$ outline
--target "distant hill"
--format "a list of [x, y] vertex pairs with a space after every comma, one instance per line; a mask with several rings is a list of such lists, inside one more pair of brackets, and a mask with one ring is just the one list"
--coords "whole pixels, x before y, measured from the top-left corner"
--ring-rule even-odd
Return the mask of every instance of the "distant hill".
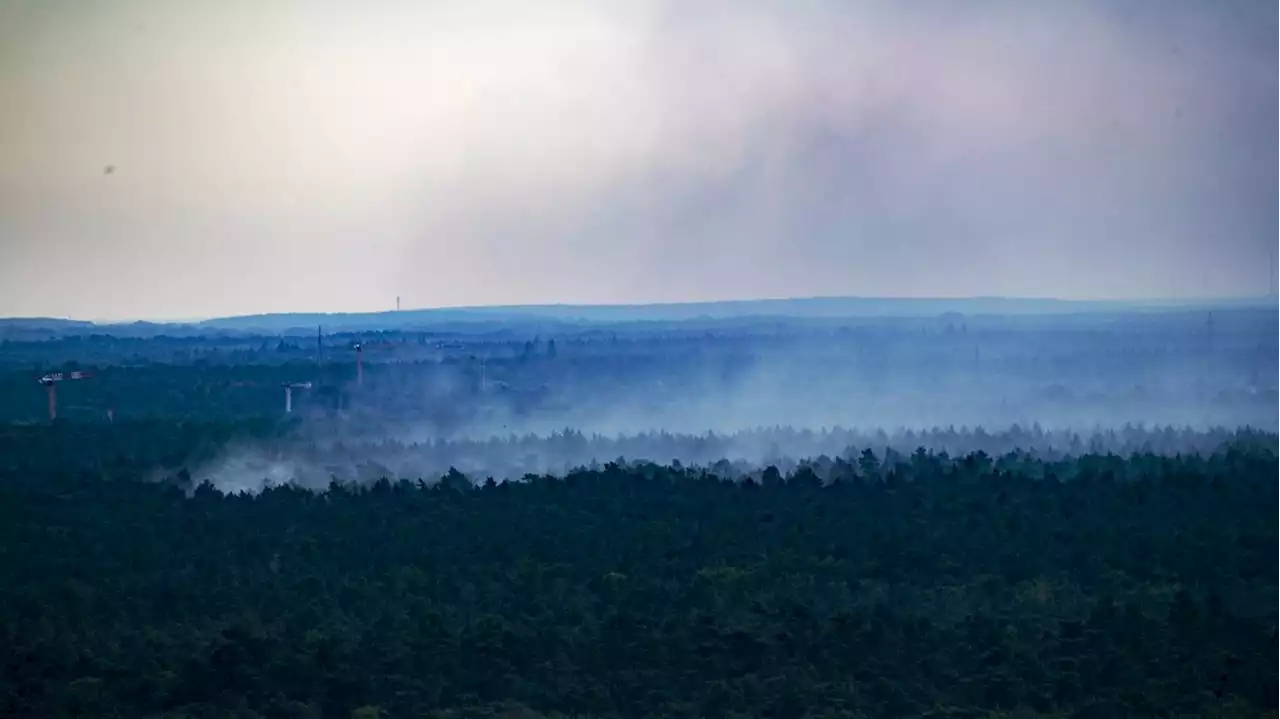
[[49, 317], [16, 317], [14, 318], [0, 318], [0, 330], [18, 330], [64, 328], [71, 328], [75, 327], [88, 328], [95, 326], [93, 322]]
[[393, 329], [489, 322], [520, 323], [531, 322], [579, 324], [584, 323], [663, 322], [698, 320], [725, 320], [755, 318], [928, 317], [952, 313], [968, 315], [1024, 315], [1104, 312], [1108, 313], [1215, 307], [1238, 308], [1267, 306], [1265, 301], [1231, 300], [1180, 303], [1168, 301], [1088, 301], [1006, 298], [885, 298], [823, 297], [815, 298], [738, 300], [703, 302], [619, 305], [537, 305], [443, 308], [362, 313], [282, 313], [218, 318], [201, 322], [198, 326], [219, 329], [281, 331], [322, 325], [328, 330]]
[[36, 341], [67, 334], [74, 334], [94, 331], [95, 326], [92, 322], [43, 317], [27, 317], [25, 318], [0, 318], [0, 340], [19, 340]]
[[1085, 314], [1118, 314], [1215, 309], [1276, 309], [1274, 301], [1263, 299], [1240, 299], [1201, 301], [1092, 301], [990, 297], [968, 298], [894, 298], [816, 297], [810, 298], [618, 305], [544, 305], [459, 307], [361, 313], [279, 313], [223, 317], [194, 322], [155, 322], [101, 323], [55, 318], [22, 318], [0, 319], [0, 339], [26, 339], [69, 334], [107, 333], [120, 336], [191, 335], [218, 333], [296, 334], [322, 326], [326, 332], [421, 329], [466, 332], [498, 330], [495, 325], [525, 327], [532, 324], [545, 331], [598, 323], [733, 322], [776, 319], [832, 320], [842, 318], [926, 318], [946, 316], [1023, 316]]

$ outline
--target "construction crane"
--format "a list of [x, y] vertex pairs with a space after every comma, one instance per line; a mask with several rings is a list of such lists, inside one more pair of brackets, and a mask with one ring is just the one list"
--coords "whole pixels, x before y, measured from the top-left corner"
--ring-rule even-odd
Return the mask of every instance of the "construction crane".
[[487, 377], [487, 364], [490, 359], [489, 353], [487, 353], [483, 356], [478, 357], [474, 355], [470, 355], [470, 360], [478, 362], [479, 370], [479, 385], [481, 394], [487, 393], [488, 386]]
[[357, 388], [362, 387], [363, 383], [363, 354], [364, 344], [358, 341], [352, 344], [352, 348], [355, 350], [356, 354], [357, 380]]
[[292, 413], [292, 393], [294, 389], [309, 389], [313, 386], [311, 382], [282, 382], [285, 393], [285, 413]]
[[[313, 382], [307, 381], [305, 382], [281, 382], [280, 386], [284, 388], [284, 409], [285, 413], [292, 413], [293, 397], [293, 389], [311, 389], [313, 386]], [[261, 387], [266, 385], [256, 382], [237, 381], [231, 383], [231, 387]]]
[[356, 364], [357, 372], [356, 383], [358, 388], [363, 386], [363, 354], [365, 349], [374, 349], [395, 348], [401, 346], [397, 344], [385, 342], [375, 343], [356, 341], [350, 346], [356, 351]]
[[44, 375], [37, 380], [39, 384], [46, 388], [48, 397], [48, 412], [50, 421], [55, 420], [57, 415], [57, 406], [56, 387], [58, 383], [64, 381], [88, 379], [92, 377], [91, 373], [84, 371], [74, 371], [72, 372], [57, 372]]

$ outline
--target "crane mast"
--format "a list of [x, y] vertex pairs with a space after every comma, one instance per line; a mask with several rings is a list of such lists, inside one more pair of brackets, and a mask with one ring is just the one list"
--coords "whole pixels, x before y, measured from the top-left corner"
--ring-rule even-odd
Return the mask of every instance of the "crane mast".
[[363, 384], [363, 342], [355, 342], [352, 346], [356, 353], [357, 384], [357, 388], [361, 388]]
[[292, 413], [292, 394], [294, 389], [309, 389], [313, 386], [311, 382], [287, 382], [282, 383], [285, 393], [285, 413]]
[[357, 388], [362, 388], [363, 384], [363, 354], [366, 349], [374, 350], [381, 349], [390, 349], [398, 347], [396, 343], [378, 342], [368, 342], [361, 340], [357, 340], [350, 345], [356, 354], [356, 382]]

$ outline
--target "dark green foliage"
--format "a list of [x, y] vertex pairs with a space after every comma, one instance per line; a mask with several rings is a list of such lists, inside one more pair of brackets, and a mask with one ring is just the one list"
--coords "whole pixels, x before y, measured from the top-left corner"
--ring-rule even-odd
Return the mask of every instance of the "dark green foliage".
[[457, 473], [436, 484], [384, 480], [358, 488], [336, 483], [324, 494], [284, 486], [250, 496], [139, 480], [151, 462], [207, 437], [212, 448], [228, 437], [218, 425], [153, 425], [83, 432], [84, 456], [119, 455], [111, 466], [90, 472], [57, 450], [59, 428], [22, 435], [26, 451], [7, 443], [0, 484], [0, 717], [194, 717], [897, 716], [976, 717], [1276, 716], [1277, 496], [1275, 439], [1238, 445], [1208, 457], [1088, 456], [1050, 461], [1023, 456], [864, 455], [827, 470], [766, 471], [749, 483], [699, 470], [646, 465], [473, 485]]

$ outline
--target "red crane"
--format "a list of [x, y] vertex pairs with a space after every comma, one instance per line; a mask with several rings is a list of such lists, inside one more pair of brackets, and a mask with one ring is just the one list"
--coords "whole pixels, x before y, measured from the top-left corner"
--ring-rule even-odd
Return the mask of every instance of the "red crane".
[[366, 349], [386, 349], [399, 347], [400, 345], [396, 343], [382, 342], [377, 343], [357, 341], [350, 346], [356, 351], [357, 379], [357, 388], [362, 387], [363, 383], [363, 351]]
[[87, 379], [93, 377], [92, 373], [84, 371], [74, 371], [72, 372], [57, 372], [44, 375], [37, 380], [39, 384], [47, 388], [48, 400], [48, 412], [50, 421], [56, 420], [57, 408], [56, 387], [58, 383], [63, 381]]
[[362, 387], [363, 381], [363, 352], [364, 344], [360, 342], [355, 342], [352, 346], [356, 353], [357, 375], [357, 387]]

